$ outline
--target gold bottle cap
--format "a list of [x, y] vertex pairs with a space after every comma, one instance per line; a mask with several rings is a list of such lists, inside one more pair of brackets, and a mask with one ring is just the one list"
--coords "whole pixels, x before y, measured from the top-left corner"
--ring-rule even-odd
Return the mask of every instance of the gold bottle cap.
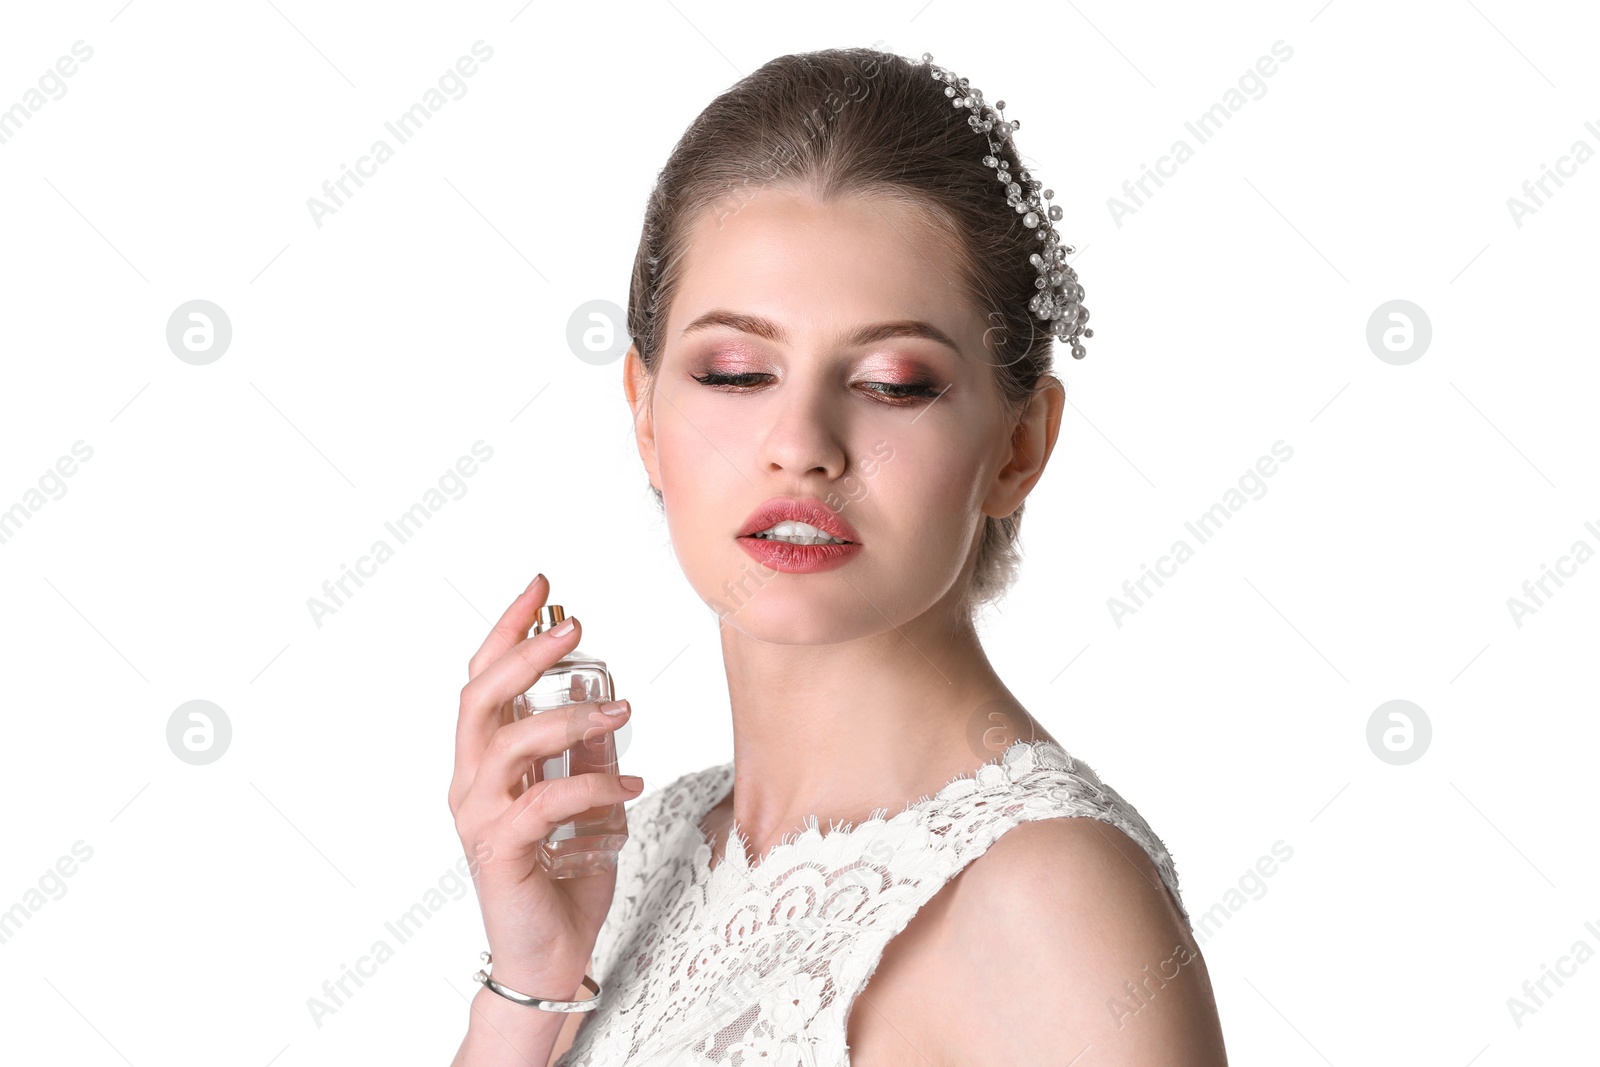
[[538, 609], [533, 625], [532, 635], [536, 635], [549, 629], [564, 620], [566, 616], [563, 607], [558, 604], [550, 604]]

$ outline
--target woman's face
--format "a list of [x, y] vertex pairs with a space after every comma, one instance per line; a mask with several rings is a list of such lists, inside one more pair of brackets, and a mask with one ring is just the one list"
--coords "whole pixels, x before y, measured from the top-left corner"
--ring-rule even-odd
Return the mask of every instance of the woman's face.
[[[865, 636], [914, 619], [954, 594], [974, 558], [984, 515], [1010, 515], [1038, 475], [1002, 474], [1012, 461], [1011, 422], [1002, 410], [983, 317], [963, 297], [950, 246], [924, 225], [917, 209], [885, 199], [854, 196], [824, 204], [803, 193], [765, 188], [731, 213], [708, 212], [692, 232], [648, 405], [636, 353], [627, 358], [641, 454], [664, 504], [674, 551], [697, 594], [729, 624], [760, 640], [796, 644], [830, 643]], [[844, 564], [808, 574], [778, 571], [741, 549], [738, 534], [757, 505], [779, 496], [820, 499], [854, 527], [860, 547]], [[916, 332], [881, 329], [875, 339], [852, 339], [867, 327], [921, 322]], [[707, 375], [748, 375], [720, 385]]]

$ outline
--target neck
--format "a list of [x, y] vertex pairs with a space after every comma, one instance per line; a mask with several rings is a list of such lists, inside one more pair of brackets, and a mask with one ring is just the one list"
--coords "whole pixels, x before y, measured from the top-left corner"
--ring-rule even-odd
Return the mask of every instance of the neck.
[[858, 823], [877, 808], [887, 808], [891, 816], [919, 797], [937, 792], [951, 779], [995, 758], [1014, 740], [1050, 739], [1006, 688], [987, 659], [969, 619], [932, 610], [917, 619], [880, 633], [831, 645], [786, 645], [759, 641], [724, 622], [720, 629], [733, 718], [735, 780], [730, 813], [758, 857], [786, 834], [797, 831], [807, 816], [816, 815], [825, 833], [830, 820]]

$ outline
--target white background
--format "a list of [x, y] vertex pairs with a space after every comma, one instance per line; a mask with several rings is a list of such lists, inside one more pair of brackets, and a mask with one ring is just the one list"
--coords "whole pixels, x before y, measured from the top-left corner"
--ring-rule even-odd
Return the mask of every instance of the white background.
[[[732, 755], [715, 619], [683, 580], [633, 446], [617, 363], [594, 367], [567, 347], [568, 316], [590, 299], [623, 304], [646, 195], [673, 142], [712, 97], [777, 54], [851, 44], [934, 55], [1022, 121], [1017, 143], [1062, 204], [1096, 332], [1086, 361], [1061, 360], [1071, 406], [1051, 467], [1027, 505], [1023, 579], [982, 628], [999, 673], [1053, 733], [1132, 801], [1171, 847], [1195, 917], [1219, 903], [1280, 839], [1294, 854], [1203, 945], [1235, 1064], [1534, 1064], [1592, 1059], [1600, 959], [1585, 964], [1518, 1027], [1506, 1002], [1581, 941], [1600, 952], [1600, 869], [1593, 852], [1598, 562], [1587, 562], [1518, 626], [1506, 603], [1582, 540], [1600, 549], [1593, 311], [1600, 160], [1584, 164], [1518, 225], [1506, 203], [1581, 140], [1600, 150], [1595, 15], [1584, 6], [1462, 2], [977, 6], [952, 0], [755, 7], [744, 3], [345, 5], [115, 1], [6, 7], [0, 32], [0, 109], [17, 104], [79, 39], [94, 53], [0, 148], [1, 511], [19, 503], [80, 439], [93, 453], [0, 547], [5, 698], [0, 906], [30, 912], [0, 947], [0, 1058], [96, 1065], [447, 1063], [464, 1031], [484, 936], [445, 802], [464, 664], [504, 605], [541, 569], [635, 706], [621, 761], [652, 788]], [[1106, 605], [1281, 439], [1294, 456], [1143, 608], [1117, 625]], [[319, 627], [306, 605], [480, 439], [494, 454], [424, 528]], [[305, 205], [481, 39], [494, 56], [320, 228]], [[441, 881], [459, 892], [320, 1027], [306, 1005]], [[206, 367], [175, 359], [164, 334], [172, 310], [193, 298], [217, 302], [232, 320], [231, 347]], [[1367, 719], [1391, 698], [1423, 707], [1434, 735], [1420, 760], [1390, 766], [1367, 747]], [[220, 761], [191, 767], [168, 750], [168, 718], [194, 698], [223, 707], [233, 736]], [[1434, 337], [1420, 360], [1392, 366], [1367, 347], [1367, 318], [1393, 298], [1424, 308]], [[1293, 54], [1206, 144], [1185, 130], [1281, 40]], [[1182, 136], [1196, 154], [1119, 225], [1106, 203]], [[57, 882], [47, 875], [80, 839], [93, 855]]]

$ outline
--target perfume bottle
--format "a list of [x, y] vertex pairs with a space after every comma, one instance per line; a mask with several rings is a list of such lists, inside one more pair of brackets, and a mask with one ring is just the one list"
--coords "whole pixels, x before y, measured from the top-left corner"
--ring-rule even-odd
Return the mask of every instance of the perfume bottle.
[[[555, 826], [539, 846], [537, 860], [552, 879], [579, 877], [614, 869], [618, 853], [629, 834], [623, 803], [599, 805]], [[512, 700], [513, 720], [576, 703], [613, 701], [613, 680], [604, 662], [576, 648], [542, 674], [532, 687]], [[581, 734], [595, 728], [584, 726], [570, 748], [555, 756], [533, 759], [523, 777], [523, 791], [537, 782], [591, 772], [618, 773], [618, 760], [613, 731], [605, 732], [596, 746], [586, 742]], [[552, 628], [566, 617], [562, 605], [549, 604], [539, 609], [530, 636]]]

